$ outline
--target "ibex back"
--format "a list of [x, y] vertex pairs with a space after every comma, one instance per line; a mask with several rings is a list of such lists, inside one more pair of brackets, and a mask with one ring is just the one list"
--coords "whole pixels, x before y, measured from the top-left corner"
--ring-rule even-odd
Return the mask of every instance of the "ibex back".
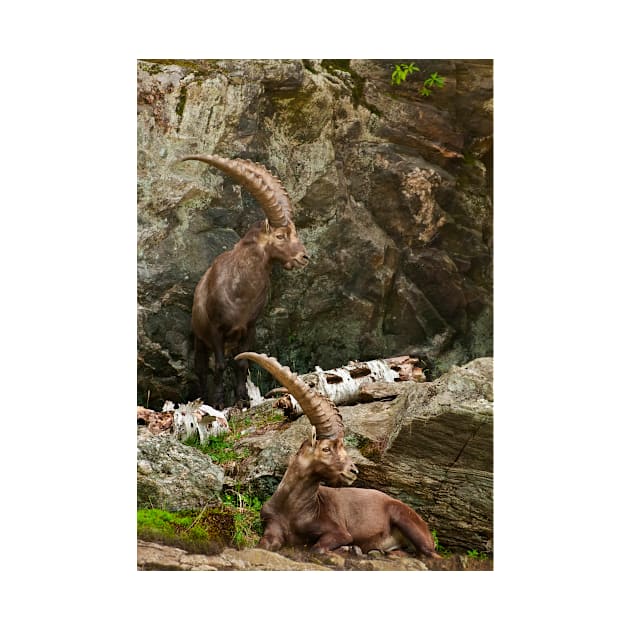
[[297, 453], [292, 457], [284, 476], [273, 496], [264, 504], [261, 513], [265, 529], [258, 546], [270, 550], [277, 550], [284, 546], [309, 544], [315, 552], [324, 552], [348, 545], [357, 546], [365, 553], [374, 550], [389, 552], [403, 547], [409, 542], [415, 547], [417, 554], [438, 559], [433, 538], [425, 521], [413, 510], [402, 502], [374, 489], [348, 488], [357, 478], [358, 470], [344, 448], [344, 431], [341, 415], [333, 403], [313, 390], [287, 368], [282, 366], [273, 358], [247, 351], [237, 357], [250, 359], [260, 364], [282, 383], [297, 400], [313, 426], [311, 438], [304, 441]]
[[[227, 159], [214, 155], [189, 155], [180, 160], [198, 160], [219, 168], [248, 190], [260, 204], [268, 219], [253, 225], [232, 250], [219, 254], [195, 288], [192, 312], [192, 328], [195, 339], [195, 371], [197, 376], [199, 397], [209, 400], [218, 408], [224, 407], [224, 385], [223, 380], [227, 354], [231, 351], [240, 352], [253, 348], [255, 341], [255, 324], [266, 303], [273, 264], [278, 261], [288, 270], [306, 266], [309, 257], [298, 236], [292, 217], [293, 210], [289, 197], [279, 180], [262, 165], [241, 159]], [[242, 401], [248, 401], [246, 385], [248, 366], [247, 360], [236, 361], [236, 399]], [[214, 353], [214, 394], [210, 397], [208, 391], [208, 362], [211, 351]]]

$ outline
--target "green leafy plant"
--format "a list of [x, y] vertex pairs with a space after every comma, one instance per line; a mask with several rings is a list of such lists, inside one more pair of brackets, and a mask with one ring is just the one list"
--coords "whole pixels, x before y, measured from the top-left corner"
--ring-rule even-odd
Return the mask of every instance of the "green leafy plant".
[[445, 548], [441, 545], [438, 539], [437, 533], [435, 529], [434, 528], [431, 532], [434, 542], [436, 552], [442, 555], [447, 555], [451, 553]]
[[400, 85], [400, 83], [406, 80], [407, 76], [415, 72], [421, 70], [412, 62], [409, 64], [402, 63], [400, 64], [396, 64], [391, 76], [392, 85]]
[[424, 81], [423, 86], [420, 90], [420, 94], [423, 96], [429, 96], [431, 93], [431, 88], [435, 87], [440, 88], [444, 88], [444, 78], [436, 72], [434, 72]]
[[[406, 80], [408, 76], [415, 72], [421, 72], [421, 70], [412, 62], [408, 64], [404, 63], [396, 64], [391, 76], [391, 81], [392, 85], [399, 85]], [[434, 71], [429, 77], [424, 80], [422, 86], [419, 90], [419, 95], [426, 97], [431, 95], [434, 88], [443, 88], [444, 84], [445, 78]]]

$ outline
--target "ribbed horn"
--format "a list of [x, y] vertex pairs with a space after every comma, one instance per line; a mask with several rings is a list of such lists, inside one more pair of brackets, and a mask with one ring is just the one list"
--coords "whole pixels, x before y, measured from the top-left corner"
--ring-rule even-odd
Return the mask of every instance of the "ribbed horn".
[[179, 161], [196, 160], [209, 164], [223, 171], [252, 194], [260, 205], [272, 227], [284, 227], [293, 219], [293, 208], [288, 193], [278, 178], [271, 173], [264, 165], [240, 158], [232, 159], [224, 158], [217, 155], [209, 154], [207, 155], [188, 155], [180, 158]]
[[343, 438], [344, 432], [342, 417], [339, 411], [332, 401], [310, 387], [296, 374], [287, 367], [283, 367], [275, 358], [253, 352], [244, 352], [235, 356], [237, 360], [248, 359], [257, 363], [265, 369], [288, 390], [298, 402], [316, 430], [316, 439], [327, 439]]

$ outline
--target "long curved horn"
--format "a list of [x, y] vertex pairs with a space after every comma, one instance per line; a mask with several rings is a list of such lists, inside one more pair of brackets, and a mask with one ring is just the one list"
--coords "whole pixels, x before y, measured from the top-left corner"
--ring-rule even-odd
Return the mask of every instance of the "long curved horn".
[[196, 160], [209, 164], [223, 171], [249, 191], [259, 203], [272, 227], [284, 227], [292, 220], [293, 208], [288, 193], [278, 178], [271, 173], [266, 167], [261, 164], [240, 158], [232, 159], [224, 158], [217, 155], [210, 154], [206, 155], [188, 155], [180, 158], [179, 161]]
[[327, 439], [343, 438], [344, 432], [342, 417], [334, 403], [310, 387], [297, 375], [291, 372], [288, 367], [284, 367], [273, 357], [252, 352], [244, 352], [237, 355], [236, 360], [249, 359], [259, 364], [280, 382], [296, 399], [316, 430], [317, 439], [329, 438]]

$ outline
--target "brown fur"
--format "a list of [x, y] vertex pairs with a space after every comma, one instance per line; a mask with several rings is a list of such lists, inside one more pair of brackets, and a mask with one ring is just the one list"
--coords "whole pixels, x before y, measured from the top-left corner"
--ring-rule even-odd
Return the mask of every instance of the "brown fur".
[[[192, 327], [195, 338], [195, 370], [197, 377], [200, 397], [205, 399], [208, 394], [208, 362], [211, 351], [215, 359], [213, 404], [219, 408], [224, 406], [223, 377], [226, 353], [233, 349], [239, 352], [254, 348], [255, 332], [255, 323], [266, 303], [273, 263], [278, 261], [288, 270], [307, 265], [308, 256], [292, 221], [288, 221], [286, 226], [270, 227], [267, 220], [254, 225], [232, 249], [219, 255], [201, 279], [195, 290], [192, 313]], [[238, 400], [247, 401], [246, 381], [249, 361], [243, 359], [236, 362], [237, 370], [236, 396]]]
[[[436, 553], [433, 538], [425, 521], [407, 505], [377, 490], [343, 487], [351, 484], [359, 473], [343, 446], [343, 438], [316, 440], [314, 431], [312, 439], [305, 441], [290, 462], [286, 472], [274, 495], [264, 504], [261, 513], [266, 528], [258, 546], [270, 550], [277, 550], [284, 546], [311, 544], [313, 551], [326, 552], [347, 545], [356, 545], [365, 553], [374, 550], [389, 552], [402, 547], [407, 541], [412, 543], [418, 554], [433, 558], [441, 557]], [[321, 486], [322, 481], [329, 486]]]

